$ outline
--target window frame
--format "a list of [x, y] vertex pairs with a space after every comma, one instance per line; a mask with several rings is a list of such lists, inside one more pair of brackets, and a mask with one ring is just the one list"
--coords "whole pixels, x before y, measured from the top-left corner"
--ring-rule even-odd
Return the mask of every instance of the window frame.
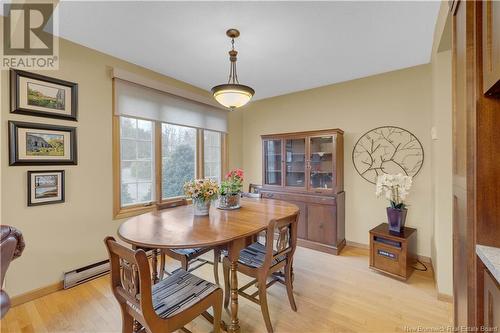
[[[174, 206], [186, 204], [190, 200], [183, 196], [162, 199], [162, 192], [162, 124], [169, 124], [178, 126], [191, 127], [182, 125], [152, 120], [144, 118], [126, 116], [129, 118], [141, 119], [153, 122], [154, 132], [153, 143], [154, 177], [155, 199], [150, 203], [122, 206], [121, 201], [121, 153], [120, 120], [121, 116], [112, 114], [112, 123], [113, 127], [112, 131], [113, 161], [113, 219], [120, 219], [138, 215], [152, 211], [156, 205], [167, 206]], [[196, 129], [196, 161], [195, 168], [196, 178], [204, 178], [204, 129], [200, 128], [190, 127]], [[227, 158], [227, 134], [219, 131], [221, 143], [221, 180], [227, 172], [228, 159]]]

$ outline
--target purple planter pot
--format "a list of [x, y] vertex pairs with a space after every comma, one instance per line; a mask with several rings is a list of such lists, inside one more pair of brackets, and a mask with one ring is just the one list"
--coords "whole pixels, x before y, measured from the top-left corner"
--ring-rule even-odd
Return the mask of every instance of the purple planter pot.
[[406, 208], [402, 209], [396, 209], [391, 207], [387, 207], [387, 213], [389, 229], [390, 232], [400, 234], [403, 230], [405, 223], [407, 213], [407, 209]]

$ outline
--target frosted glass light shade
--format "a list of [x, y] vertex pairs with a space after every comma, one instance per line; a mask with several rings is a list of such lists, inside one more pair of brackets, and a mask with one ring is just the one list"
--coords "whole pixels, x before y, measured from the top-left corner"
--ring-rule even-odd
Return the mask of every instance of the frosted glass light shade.
[[211, 90], [216, 101], [225, 107], [233, 109], [243, 106], [248, 103], [253, 96], [255, 92], [252, 88], [244, 85], [236, 84], [224, 84], [213, 87]]

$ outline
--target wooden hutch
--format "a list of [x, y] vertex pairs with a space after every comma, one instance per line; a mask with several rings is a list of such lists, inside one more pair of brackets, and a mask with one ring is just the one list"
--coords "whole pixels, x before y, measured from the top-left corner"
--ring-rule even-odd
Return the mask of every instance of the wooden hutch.
[[300, 217], [298, 227], [298, 245], [338, 255], [345, 244], [345, 195], [343, 187], [343, 130], [337, 129], [304, 132], [262, 135], [263, 187], [261, 191], [262, 197], [283, 200], [297, 205], [300, 209]]

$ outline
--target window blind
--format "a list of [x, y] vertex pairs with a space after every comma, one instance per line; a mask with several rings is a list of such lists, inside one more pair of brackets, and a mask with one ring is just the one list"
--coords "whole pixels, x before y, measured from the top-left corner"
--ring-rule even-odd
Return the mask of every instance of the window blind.
[[122, 116], [136, 117], [146, 119], [180, 125], [206, 129], [221, 132], [227, 132], [227, 111], [208, 105], [134, 83], [119, 79], [115, 77], [115, 115]]

